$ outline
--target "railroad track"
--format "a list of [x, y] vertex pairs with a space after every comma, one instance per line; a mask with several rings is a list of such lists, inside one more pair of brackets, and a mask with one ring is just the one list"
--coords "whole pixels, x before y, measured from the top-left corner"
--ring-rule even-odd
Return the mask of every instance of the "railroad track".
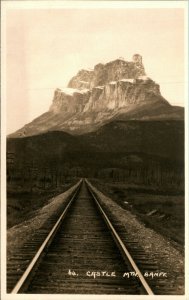
[[[157, 267], [155, 261], [149, 261], [144, 252], [137, 244], [137, 241], [128, 241], [128, 248], [122, 234], [122, 230], [110, 220], [91, 187], [87, 181], [83, 181], [77, 188], [64, 207], [57, 212], [49, 221], [45, 229], [31, 241], [25, 244], [23, 248], [8, 262], [7, 288], [9, 293], [50, 294], [120, 294], [130, 295], [145, 294], [153, 295], [157, 285], [161, 288], [161, 282], [153, 282], [150, 286], [143, 275], [143, 270], [156, 270]], [[16, 271], [19, 265], [20, 273]]]

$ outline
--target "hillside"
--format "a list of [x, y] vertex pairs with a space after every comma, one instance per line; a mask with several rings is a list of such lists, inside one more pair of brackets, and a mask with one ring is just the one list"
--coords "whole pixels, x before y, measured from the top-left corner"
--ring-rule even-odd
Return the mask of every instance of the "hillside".
[[[21, 179], [24, 175], [27, 179], [31, 173], [35, 175], [36, 180], [43, 180], [45, 171], [45, 177], [50, 179], [55, 173], [60, 175], [65, 178], [71, 176], [85, 177], [114, 176], [128, 176], [128, 180], [148, 180], [148, 177], [160, 180], [161, 176], [166, 177], [169, 182], [176, 184], [175, 180], [183, 183], [184, 171], [184, 123], [181, 121], [114, 121], [103, 126], [95, 132], [90, 133], [78, 136], [73, 136], [64, 132], [50, 132], [40, 135], [22, 138], [9, 138], [7, 142], [7, 149], [9, 153], [12, 153], [13, 163], [8, 165], [8, 172], [12, 178], [10, 181], [17, 177]], [[164, 179], [161, 184], [167, 184]]]

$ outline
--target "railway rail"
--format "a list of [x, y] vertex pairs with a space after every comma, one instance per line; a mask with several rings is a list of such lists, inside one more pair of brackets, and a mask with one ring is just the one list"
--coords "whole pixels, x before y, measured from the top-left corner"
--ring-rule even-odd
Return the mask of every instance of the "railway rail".
[[[52, 294], [124, 294], [129, 295], [146, 294], [151, 295], [155, 294], [157, 285], [161, 288], [162, 283], [161, 280], [149, 284], [143, 274], [145, 270], [156, 270], [157, 266], [155, 261], [150, 261], [142, 249], [137, 245], [137, 241], [128, 241], [128, 246], [122, 235], [122, 230], [110, 219], [88, 181], [83, 179], [78, 185], [72, 196], [63, 207], [54, 215], [49, 220], [48, 226], [39, 232], [35, 239], [26, 243], [19, 253], [15, 254], [8, 264], [7, 289], [9, 293]], [[16, 272], [19, 265], [20, 273]]]

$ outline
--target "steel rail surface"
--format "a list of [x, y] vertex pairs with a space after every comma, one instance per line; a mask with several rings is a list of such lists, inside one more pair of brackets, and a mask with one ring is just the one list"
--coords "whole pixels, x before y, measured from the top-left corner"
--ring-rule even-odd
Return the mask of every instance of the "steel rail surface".
[[56, 232], [61, 224], [61, 222], [70, 206], [75, 198], [80, 187], [82, 182], [81, 180], [78, 184], [78, 186], [75, 191], [74, 194], [65, 208], [63, 212], [51, 230], [42, 244], [33, 258], [25, 271], [21, 277], [18, 281], [13, 289], [12, 288], [11, 294], [15, 294], [18, 293], [26, 282], [28, 278], [42, 254], [44, 250], [47, 246], [54, 233], [56, 233]]
[[142, 284], [148, 295], [154, 295], [154, 294], [144, 277], [140, 271], [138, 267], [133, 259], [131, 255], [122, 241], [120, 237], [117, 233], [115, 229], [111, 223], [109, 219], [98, 201], [96, 196], [92, 190], [87, 180], [85, 180], [89, 189], [89, 190], [93, 197], [97, 205], [105, 220], [115, 239], [122, 251], [124, 255], [129, 261], [135, 271], [138, 275], [138, 277], [140, 280]]

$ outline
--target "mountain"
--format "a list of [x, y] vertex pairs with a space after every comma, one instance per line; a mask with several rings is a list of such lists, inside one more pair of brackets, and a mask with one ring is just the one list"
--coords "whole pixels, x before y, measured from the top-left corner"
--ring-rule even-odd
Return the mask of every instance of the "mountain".
[[112, 81], [117, 81], [123, 79], [135, 79], [141, 76], [146, 76], [143, 64], [141, 55], [135, 54], [132, 62], [128, 62], [121, 58], [114, 61], [109, 62], [105, 65], [101, 63], [97, 64], [93, 69], [84, 70], [80, 70], [77, 75], [72, 78], [67, 86], [71, 88], [83, 89], [88, 88], [86, 89], [91, 89], [98, 86], [103, 86], [107, 84]]
[[7, 138], [8, 151], [15, 153], [15, 157], [32, 157], [41, 161], [46, 157], [46, 161], [50, 161], [50, 158], [53, 153], [52, 159], [61, 158], [66, 160], [66, 155], [72, 153], [76, 154], [76, 161], [79, 161], [79, 155], [83, 154], [86, 158], [88, 153], [141, 153], [145, 153], [148, 155], [152, 155], [174, 160], [183, 160], [184, 146], [184, 125], [183, 121], [175, 121], [171, 120], [167, 121], [143, 121], [139, 120], [121, 121], [116, 120], [102, 126], [101, 128], [94, 132], [87, 133], [82, 135], [72, 135], [66, 132], [58, 131], [49, 132], [38, 135], [21, 138]]
[[47, 112], [40, 116], [8, 137], [22, 137], [40, 134], [49, 131], [63, 131], [75, 134], [81, 134], [94, 131], [110, 121], [117, 120], [183, 120], [184, 116], [184, 108], [171, 106], [163, 97], [161, 94], [159, 85], [146, 76], [145, 69], [143, 64], [141, 55], [135, 54], [130, 62], [126, 61], [122, 58], [103, 64], [97, 64], [94, 69], [80, 70], [69, 82], [67, 88], [59, 89], [55, 90], [52, 104]]
[[60, 131], [52, 131], [38, 135], [30, 136], [22, 138], [7, 138], [7, 152], [12, 155], [12, 162], [8, 160], [7, 171], [9, 182], [13, 182], [17, 188], [20, 185], [33, 184], [40, 186], [45, 181], [50, 183], [54, 177], [59, 176], [60, 180], [67, 178], [70, 176], [105, 178], [112, 178], [112, 177], [134, 183], [157, 184], [163, 187], [169, 185], [170, 188], [183, 188], [184, 178], [184, 125], [183, 121], [165, 120], [158, 121], [150, 120], [139, 120], [119, 121], [115, 120], [103, 126], [96, 131], [80, 135], [73, 135]]

